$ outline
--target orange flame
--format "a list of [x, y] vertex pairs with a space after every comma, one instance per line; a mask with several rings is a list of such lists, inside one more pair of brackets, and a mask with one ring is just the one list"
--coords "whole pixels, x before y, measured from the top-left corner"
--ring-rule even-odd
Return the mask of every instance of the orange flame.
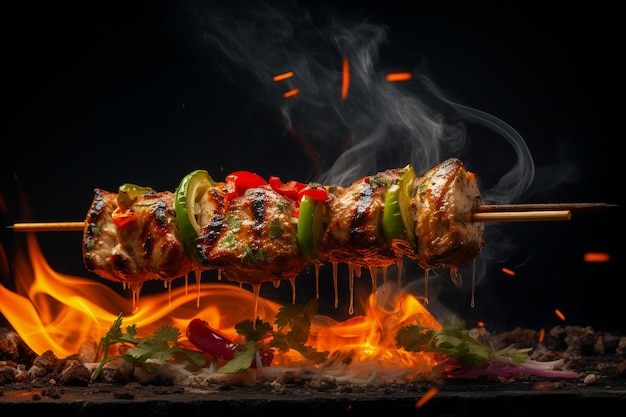
[[[45, 260], [34, 234], [28, 234], [28, 255], [17, 253], [15, 265], [16, 293], [0, 285], [0, 311], [28, 346], [38, 354], [51, 350], [60, 358], [80, 352], [83, 346], [95, 345], [106, 333], [121, 311], [124, 318], [124, 326], [136, 324], [140, 337], [148, 336], [158, 328], [167, 325], [178, 328], [184, 336], [187, 324], [192, 318], [201, 317], [213, 327], [234, 340], [238, 337], [234, 326], [240, 322], [258, 317], [272, 324], [281, 305], [258, 296], [234, 283], [197, 283], [195, 291], [188, 291], [187, 285], [169, 289], [160, 294], [143, 296], [133, 312], [131, 302], [105, 285], [90, 279], [61, 274], [52, 270]], [[328, 351], [361, 368], [364, 374], [371, 373], [372, 367], [394, 373], [417, 374], [430, 371], [435, 362], [428, 354], [404, 351], [396, 348], [395, 335], [401, 327], [416, 323], [437, 329], [442, 327], [416, 297], [398, 290], [386, 283], [371, 294], [365, 302], [365, 314], [340, 322], [325, 316], [317, 316], [312, 326], [309, 345], [321, 351]], [[283, 365], [296, 364], [304, 359], [292, 351], [276, 359]]]
[[[234, 324], [254, 317], [254, 295], [238, 286], [219, 284], [201, 284], [196, 291], [187, 292], [186, 287], [175, 288], [160, 294], [142, 296], [137, 309], [132, 311], [132, 302], [105, 285], [89, 279], [61, 274], [51, 269], [45, 260], [34, 235], [30, 234], [28, 240], [30, 260], [23, 254], [16, 254], [15, 273], [16, 293], [0, 285], [0, 311], [28, 346], [38, 354], [50, 349], [60, 358], [79, 352], [82, 343], [98, 342], [106, 333], [121, 311], [124, 316], [124, 325], [136, 324], [140, 333], [147, 335], [163, 325], [169, 325], [179, 328], [183, 333], [189, 320], [200, 316], [232, 338], [236, 335]], [[281, 305], [264, 299], [258, 299], [257, 315], [267, 321], [272, 321]]]

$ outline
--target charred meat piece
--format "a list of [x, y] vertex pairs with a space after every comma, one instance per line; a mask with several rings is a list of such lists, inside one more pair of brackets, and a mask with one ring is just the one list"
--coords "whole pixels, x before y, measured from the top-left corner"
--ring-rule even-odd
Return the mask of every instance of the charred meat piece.
[[398, 262], [399, 258], [387, 243], [382, 230], [382, 220], [386, 193], [390, 185], [399, 182], [400, 169], [390, 169], [371, 176], [365, 177], [355, 182], [346, 188], [339, 188], [333, 189], [332, 197], [326, 202], [329, 215], [329, 221], [319, 247], [327, 261], [334, 262], [343, 262], [365, 267], [376, 266], [387, 266]]
[[82, 247], [83, 261], [86, 269], [104, 278], [114, 281], [124, 281], [122, 277], [116, 275], [110, 260], [112, 250], [118, 245], [117, 228], [112, 220], [112, 213], [117, 207], [117, 193], [110, 192], [99, 189], [95, 189], [93, 199], [85, 220], [85, 226], [83, 236]]
[[[228, 280], [254, 284], [269, 281], [276, 281], [295, 278], [307, 265], [308, 261], [299, 251], [297, 243], [297, 231], [293, 219], [296, 202], [284, 197], [268, 186], [247, 189], [244, 194], [229, 200], [225, 210], [218, 209], [213, 211], [213, 217], [203, 226], [202, 231], [197, 240], [197, 247], [200, 261], [208, 269], [219, 268]], [[213, 197], [209, 201], [220, 201]]]
[[472, 215], [482, 202], [476, 175], [467, 171], [460, 160], [451, 158], [432, 168], [416, 181], [417, 185], [416, 194], [412, 202], [412, 209], [416, 216], [416, 232], [418, 243], [417, 261], [423, 269], [444, 268], [454, 269], [469, 263], [481, 252], [484, 242], [483, 237], [484, 223], [472, 221]]
[[[138, 196], [129, 204], [119, 205], [119, 194], [97, 189], [86, 218], [83, 239], [83, 260], [87, 269], [105, 278], [126, 283], [134, 290], [139, 290], [144, 281], [154, 279], [169, 280], [183, 276], [190, 272], [193, 268], [192, 262], [185, 252], [180, 236], [174, 208], [174, 195], [170, 192], [150, 192]], [[115, 219], [120, 210], [124, 212], [122, 221]]]

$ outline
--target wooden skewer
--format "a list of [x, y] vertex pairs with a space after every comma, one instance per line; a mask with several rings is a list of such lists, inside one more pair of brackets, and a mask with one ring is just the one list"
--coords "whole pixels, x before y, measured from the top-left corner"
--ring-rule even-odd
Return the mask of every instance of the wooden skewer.
[[567, 210], [578, 213], [598, 212], [611, 207], [617, 207], [614, 205], [603, 203], [527, 203], [525, 204], [500, 204], [490, 205], [484, 204], [478, 207], [477, 212], [479, 213], [494, 212], [517, 211], [534, 211]]
[[[603, 203], [543, 203], [539, 204], [514, 204], [492, 205], [483, 205], [479, 206], [477, 212], [472, 215], [472, 220], [476, 222], [517, 222], [540, 221], [566, 221], [571, 219], [572, 212], [585, 212], [596, 211], [614, 206]], [[16, 223], [12, 226], [7, 226], [17, 232], [37, 232], [80, 231], [84, 231], [84, 222], [39, 222], [37, 223]]]
[[42, 232], [73, 231], [84, 231], [84, 222], [39, 222], [37, 223], [16, 223], [12, 226], [9, 226], [16, 232]]
[[571, 219], [571, 211], [567, 210], [545, 210], [543, 211], [514, 211], [492, 212], [477, 212], [472, 215], [472, 220], [475, 222], [515, 222], [538, 221], [565, 221]]

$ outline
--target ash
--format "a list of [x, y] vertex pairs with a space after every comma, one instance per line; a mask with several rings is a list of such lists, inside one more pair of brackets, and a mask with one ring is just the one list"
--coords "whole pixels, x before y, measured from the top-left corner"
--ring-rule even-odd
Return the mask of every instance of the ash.
[[[626, 385], [626, 336], [605, 332], [596, 332], [592, 327], [572, 326], [556, 326], [544, 335], [532, 329], [519, 328], [499, 334], [490, 334], [484, 327], [470, 330], [473, 337], [496, 350], [510, 346], [532, 349], [530, 359], [536, 364], [544, 364], [575, 372], [575, 377], [559, 378], [559, 374], [520, 374], [507, 378], [490, 378], [486, 375], [461, 374], [452, 380], [434, 368], [431, 372], [408, 372], [385, 374], [376, 371], [376, 364], [360, 364], [356, 369], [349, 354], [334, 354], [321, 366], [287, 368], [270, 366], [240, 374], [220, 374], [216, 372], [216, 363], [201, 368], [188, 363], [178, 364], [156, 361], [151, 373], [121, 361], [108, 364], [95, 382], [89, 380], [98, 363], [86, 362], [79, 353], [66, 358], [57, 358], [50, 350], [38, 356], [25, 345], [17, 333], [9, 329], [0, 328], [0, 394], [4, 391], [58, 387], [126, 387], [136, 385], [157, 390], [165, 388], [193, 391], [219, 391], [254, 389], [276, 394], [298, 391], [327, 392], [351, 392], [375, 389], [384, 390], [390, 387], [417, 390], [430, 386], [444, 386], [464, 379], [479, 380], [495, 379], [496, 383], [506, 385], [517, 382], [532, 383], [535, 390], [552, 389], [568, 384], [591, 386], [609, 382]], [[44, 391], [51, 395], [57, 391]]]

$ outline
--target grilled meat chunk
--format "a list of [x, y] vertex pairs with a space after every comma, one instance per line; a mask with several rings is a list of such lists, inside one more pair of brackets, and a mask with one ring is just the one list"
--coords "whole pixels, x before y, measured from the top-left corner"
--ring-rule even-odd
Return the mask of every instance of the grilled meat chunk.
[[270, 186], [265, 185], [246, 190], [244, 194], [230, 200], [225, 210], [221, 210], [217, 204], [212, 217], [203, 227], [197, 241], [198, 257], [206, 268], [219, 268], [228, 280], [253, 284], [269, 281], [276, 281], [295, 278], [306, 266], [308, 261], [298, 249], [296, 225], [292, 222], [296, 203], [273, 190]]
[[114, 271], [110, 260], [111, 252], [118, 244], [117, 232], [117, 228], [112, 220], [112, 213], [117, 207], [117, 194], [99, 189], [95, 189], [93, 200], [86, 217], [82, 245], [83, 262], [87, 270], [91, 271], [104, 278], [114, 281], [123, 281], [122, 277], [117, 276]]
[[[83, 260], [87, 269], [105, 278], [126, 283], [137, 292], [145, 281], [153, 279], [169, 280], [183, 276], [190, 272], [193, 267], [191, 260], [186, 254], [180, 236], [174, 208], [174, 195], [170, 192], [149, 192], [135, 198], [129, 206], [119, 204], [118, 194], [96, 189], [93, 201], [86, 218], [83, 239]], [[120, 210], [124, 212], [126, 224], [116, 223], [114, 218]]]
[[416, 195], [412, 202], [412, 209], [416, 216], [416, 233], [418, 241], [417, 261], [423, 269], [444, 268], [456, 269], [470, 262], [481, 252], [484, 242], [483, 237], [484, 223], [472, 221], [472, 215], [482, 202], [476, 175], [467, 171], [460, 160], [451, 158], [432, 168], [416, 181], [417, 185]]
[[365, 267], [376, 266], [387, 266], [398, 262], [399, 258], [387, 243], [382, 230], [382, 218], [386, 192], [390, 185], [399, 182], [399, 175], [402, 169], [390, 169], [371, 176], [365, 177], [353, 183], [347, 188], [336, 187], [331, 194], [331, 198], [326, 202], [329, 215], [329, 222], [319, 245], [320, 251], [329, 262], [343, 262]]

